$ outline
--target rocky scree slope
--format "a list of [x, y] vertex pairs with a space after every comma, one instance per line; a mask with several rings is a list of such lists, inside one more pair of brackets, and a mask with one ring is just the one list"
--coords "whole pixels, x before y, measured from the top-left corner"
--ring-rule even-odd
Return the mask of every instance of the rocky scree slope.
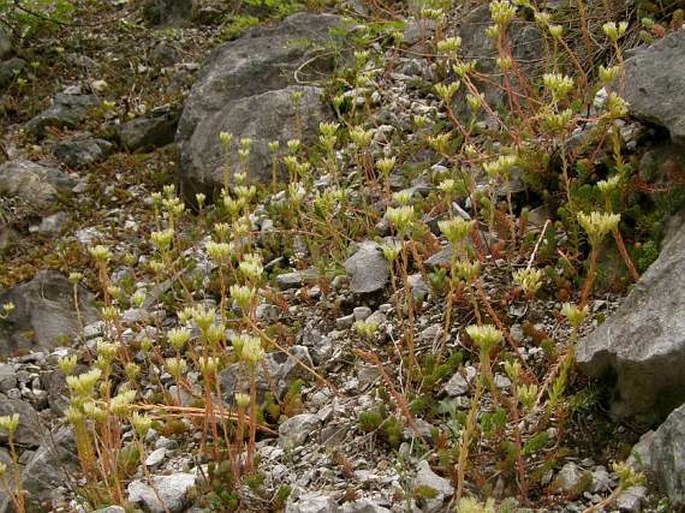
[[[113, 141], [103, 139], [112, 128], [103, 123], [101, 134], [79, 134], [52, 157], [33, 162], [25, 148], [13, 145], [9, 161], [0, 167], [0, 188], [7, 206], [30, 210], [30, 230], [55, 238], [71, 238], [86, 251], [97, 244], [115, 242], [108, 234], [112, 225], [134, 236], [113, 243], [115, 255], [107, 280], [116, 286], [106, 292], [119, 298], [120, 313], [97, 321], [96, 299], [71, 276], [46, 271], [2, 294], [16, 306], [0, 323], [6, 363], [0, 366], [0, 414], [21, 416], [14, 440], [21, 448], [21, 483], [33, 510], [92, 511], [85, 498], [89, 482], [81, 476], [73, 430], [62, 421], [71, 397], [60, 361], [76, 354], [76, 375], [90, 369], [107, 343], [117, 341], [145, 372], [136, 377], [136, 405], [169, 404], [142, 440], [145, 460], [126, 471], [123, 500], [145, 511], [200, 511], [230, 507], [219, 492], [238, 492], [241, 510], [278, 509], [277, 490], [289, 490], [285, 511], [446, 511], [456, 491], [450, 456], [439, 449], [451, 432], [456, 436], [478, 394], [481, 365], [477, 351], [464, 350], [463, 327], [474, 322], [472, 310], [461, 306], [446, 338], [453, 357], [427, 396], [435, 395], [444, 411], [438, 415], [413, 403], [410, 415], [400, 398], [414, 386], [403, 359], [391, 356], [379, 366], [367, 356], [382, 347], [392, 348], [405, 326], [409, 301], [415, 308], [412, 330], [416, 352], [423, 361], [437, 350], [443, 337], [445, 302], [423, 272], [413, 274], [402, 284], [378, 241], [354, 241], [341, 264], [345, 272], [327, 283], [320, 269], [307, 267], [313, 248], [301, 237], [294, 237], [295, 251], [286, 251], [263, 263], [273, 277], [253, 315], [258, 324], [282, 332], [287, 351], [268, 351], [255, 375], [256, 396], [267, 412], [256, 447], [261, 484], [236, 483], [225, 489], [199, 455], [207, 443], [206, 434], [194, 417], [204, 393], [203, 376], [196, 368], [175, 377], [163, 358], [174, 358], [167, 334], [180, 323], [173, 296], [182, 297], [178, 277], [198, 284], [195, 300], [206, 307], [222, 307], [214, 291], [217, 267], [203, 239], [184, 248], [184, 260], [195, 265], [158, 283], [144, 265], [157, 257], [134, 218], [114, 207], [101, 225], [70, 227], [59, 207], [64, 194], [85, 198], [93, 164], [117, 158], [120, 151], [150, 151], [171, 141], [180, 110], [163, 106], [119, 126]], [[608, 465], [615, 454], [583, 452], [582, 444], [550, 427], [540, 448], [530, 450], [526, 462], [541, 473], [533, 499], [545, 511], [582, 511], [596, 503], [607, 511], [656, 511], [660, 485], [674, 511], [683, 506], [683, 459], [682, 376], [677, 363], [683, 356], [678, 282], [682, 235], [676, 227], [658, 259], [615, 313], [612, 301], [596, 298], [592, 313], [609, 319], [579, 342], [577, 358], [586, 373], [614, 378], [613, 416], [664, 423], [639, 443], [633, 463], [652, 475], [654, 489], [636, 485], [603, 504], [618, 486], [618, 476]], [[294, 71], [312, 58], [305, 48], [287, 45], [304, 31], [325, 42], [328, 26], [340, 21], [332, 15], [299, 14], [273, 27], [257, 29], [215, 51], [200, 72], [184, 108], [176, 138], [180, 151], [179, 179], [189, 199], [198, 191], [217, 192], [223, 182], [221, 131], [254, 138], [248, 168], [266, 183], [272, 178], [267, 143], [299, 136], [313, 141], [319, 122], [333, 117], [333, 110], [319, 102], [321, 88], [294, 84]], [[367, 85], [345, 90], [344, 103], [369, 115], [373, 148], [379, 155], [399, 142], [411, 147], [426, 137], [415, 125], [418, 116], [445, 122], [444, 104], [418, 84], [436, 81], [431, 59], [422, 55], [435, 26], [421, 19], [408, 22], [400, 51], [374, 48], [391, 65], [378, 91]], [[674, 139], [667, 144], [645, 135], [632, 147], [644, 173], [683, 160], [674, 109], [662, 110], [679, 98], [685, 76], [678, 65], [685, 31], [679, 30], [626, 62], [626, 95], [637, 118], [669, 130]], [[514, 300], [506, 304], [507, 330], [526, 366], [544, 369], [548, 357], [540, 347], [541, 333], [570, 334], [558, 315], [561, 303], [551, 294], [548, 299]], [[52, 106], [23, 125], [24, 132], [48, 145], [52, 128], [79, 130], [101, 99], [85, 87], [85, 80], [56, 95]], [[390, 185], [425, 200], [438, 190], [430, 177], [448, 170], [440, 155], [423, 149], [406, 159], [420, 170], [412, 179], [395, 172]], [[467, 491], [500, 497], [517, 495], [516, 478], [497, 469], [497, 459], [484, 458]], [[288, 200], [278, 192], [248, 213], [250, 225], [263, 249], [273, 247], [275, 220], [267, 206]], [[217, 375], [224, 409], [235, 404], [235, 393], [244, 391], [244, 364], [232, 360]], [[511, 275], [493, 259], [483, 267], [482, 288], [488, 297], [499, 298]], [[463, 52], [483, 52], [486, 43], [468, 35], [472, 19], [487, 20], [486, 7], [459, 13]], [[431, 216], [435, 245], [417, 268], [438, 269], [452, 257]], [[586, 442], [608, 428], [610, 438], [631, 440], [624, 426], [595, 421], [577, 438]], [[493, 388], [504, 397], [514, 393], [514, 384], [502, 365], [493, 368]], [[151, 209], [161, 207], [136, 180], [124, 184], [127, 194]], [[341, 151], [336, 157], [350, 166], [350, 186], [361, 199], [367, 192], [353, 182], [365, 165]], [[190, 236], [192, 227], [203, 221], [201, 217], [176, 213], [177, 230]], [[660, 133], [633, 120], [622, 133], [627, 147], [632, 133]], [[514, 39], [514, 56], [530, 56], [532, 39]], [[374, 236], [380, 240], [391, 233], [388, 220], [379, 215]], [[133, 429], [123, 422], [122, 447], [137, 447]], [[549, 467], [544, 466], [556, 442], [567, 448]], [[371, 412], [381, 416], [381, 423], [367, 428], [359, 421]], [[478, 410], [497, 414], [495, 398], [484, 399]], [[458, 215], [470, 215], [465, 201], [447, 207]], [[494, 436], [510, 437], [515, 427], [508, 421]], [[299, 122], [291, 93], [302, 92]], [[495, 105], [503, 100], [495, 88], [486, 100]], [[0, 454], [9, 469], [14, 465], [7, 447]], [[148, 357], [149, 345], [160, 348], [162, 358]], [[542, 214], [534, 234], [544, 233], [546, 217]], [[331, 179], [322, 177], [315, 186], [323, 192]], [[536, 436], [534, 426], [524, 426], [523, 436]], [[495, 422], [495, 416], [482, 415], [479, 423]], [[528, 24], [517, 35], [539, 30]], [[118, 191], [104, 189], [116, 204]], [[633, 92], [650, 90], [649, 101]], [[316, 73], [332, 71], [326, 61]], [[645, 74], [641, 59], [653, 65]], [[237, 152], [230, 161], [240, 166]], [[100, 511], [120, 511], [114, 505]]]

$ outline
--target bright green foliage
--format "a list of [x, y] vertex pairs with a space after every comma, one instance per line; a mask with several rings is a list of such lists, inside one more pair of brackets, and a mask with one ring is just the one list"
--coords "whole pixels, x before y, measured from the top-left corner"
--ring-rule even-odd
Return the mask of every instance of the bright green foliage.
[[368, 433], [375, 431], [379, 428], [383, 420], [383, 418], [380, 412], [375, 410], [370, 410], [361, 413], [359, 417], [359, 427], [363, 432]]
[[230, 461], [223, 461], [218, 463], [210, 462], [208, 468], [210, 492], [207, 497], [212, 511], [236, 511], [240, 502], [238, 494], [234, 486], [234, 479]]

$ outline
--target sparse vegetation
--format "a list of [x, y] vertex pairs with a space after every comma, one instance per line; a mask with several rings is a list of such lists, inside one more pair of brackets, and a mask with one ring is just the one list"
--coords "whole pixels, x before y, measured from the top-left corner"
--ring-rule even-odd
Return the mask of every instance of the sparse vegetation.
[[[351, 312], [350, 304], [337, 299], [332, 285], [358, 241], [378, 241], [389, 270], [388, 288], [369, 304], [389, 303], [384, 315], [355, 321], [342, 339], [340, 366], [366, 365], [377, 373], [370, 383], [372, 402], [356, 415], [352, 430], [371, 441], [369, 458], [423, 458], [456, 488], [450, 511], [469, 512], [524, 511], [523, 507], [546, 507], [547, 475], [572, 450], [566, 434], [575, 429], [574, 414], [593, 407], [599, 398], [574, 369], [576, 341], [599, 314], [590, 308], [596, 293], [626, 290], [658, 255], [660, 230], [654, 224], [682, 202], [683, 177], [656, 191], [642, 186], [623, 140], [627, 106], [622, 98], [624, 41], [635, 33], [644, 38], [662, 37], [670, 20], [646, 4], [639, 7], [660, 20], [602, 19], [602, 44], [580, 1], [581, 26], [571, 26], [565, 11], [546, 11], [530, 0], [488, 2], [492, 23], [483, 29], [496, 51], [494, 74], [502, 101], [489, 103], [478, 67], [461, 54], [462, 39], [450, 32], [449, 16], [460, 12], [457, 2], [424, 0], [421, 9], [395, 8], [414, 18], [426, 39], [427, 77], [411, 86], [430, 100], [433, 107], [411, 114], [411, 122], [393, 127], [379, 119], [398, 57], [407, 53], [399, 25], [381, 2], [367, 2], [376, 21], [356, 29], [349, 67], [337, 70], [324, 86], [336, 119], [322, 122], [311, 145], [298, 138], [270, 143], [272, 174], [270, 183], [257, 183], [249, 164], [254, 140], [218, 133], [225, 155], [225, 180], [215, 202], [200, 192], [194, 199], [197, 212], [191, 212], [173, 184], [166, 184], [135, 207], [142, 223], [140, 254], [127, 256], [115, 243], [92, 244], [87, 252], [63, 246], [56, 266], [70, 271], [78, 313], [78, 284], [85, 281], [98, 290], [104, 327], [99, 342], [88, 352], [59, 360], [71, 396], [66, 418], [73, 430], [84, 480], [82, 494], [91, 506], [126, 503], [126, 483], [140, 465], [149, 481], [145, 437], [151, 429], [181, 438], [198, 432], [196, 460], [208, 466], [196, 493], [198, 504], [213, 511], [282, 511], [292, 487], [262, 481], [258, 444], [261, 437], [275, 436], [279, 422], [308, 409], [306, 398], [319, 389], [337, 397], [346, 390], [326, 361], [312, 363], [296, 356], [292, 350], [304, 309], [314, 310], [332, 332], [335, 318]], [[304, 9], [324, 10], [330, 2], [246, 0], [218, 33], [219, 40], [233, 38], [246, 28]], [[37, 37], [45, 21], [32, 10], [61, 21], [77, 6], [66, 2], [17, 3], [0, 0], [0, 12], [23, 37]], [[544, 60], [532, 74], [513, 56], [511, 26], [518, 19], [533, 20], [545, 42]], [[265, 359], [273, 352], [294, 360], [303, 377], [279, 394]], [[287, 296], [275, 285], [278, 272], [314, 270], [317, 278]], [[601, 281], [603, 253], [616, 250], [629, 278], [615, 284]], [[642, 478], [623, 464], [615, 465], [621, 483], [590, 511], [597, 511]], [[166, 323], [149, 316], [131, 321], [123, 312], [153, 304], [170, 315]], [[25, 510], [18, 472], [9, 491], [17, 511]], [[51, 253], [17, 251], [11, 275], [19, 281], [27, 272], [17, 257]], [[235, 392], [227, 398], [220, 375], [229, 368], [235, 371]], [[530, 221], [529, 199], [550, 214], [540, 222]], [[456, 375], [463, 390], [451, 397], [445, 386]], [[16, 465], [12, 422], [2, 417]], [[283, 313], [274, 320], [257, 312], [266, 304]], [[126, 114], [119, 98], [110, 98], [117, 105], [97, 115], [106, 121], [109, 110]], [[142, 395], [140, 380], [153, 381], [158, 393]], [[415, 488], [416, 498], [433, 499], [434, 489]], [[150, 186], [167, 181], [161, 170], [147, 178]], [[448, 258], [430, 267], [425, 261], [444, 250]], [[419, 294], [418, 280], [428, 282], [426, 295]], [[426, 333], [427, 319], [436, 327], [431, 339]], [[269, 233], [256, 220], [270, 219]], [[0, 323], [13, 309], [5, 304]], [[133, 167], [138, 156], [120, 162]], [[121, 266], [134, 273], [127, 282]], [[433, 427], [427, 434], [418, 420]], [[568, 33], [580, 29], [579, 40]]]

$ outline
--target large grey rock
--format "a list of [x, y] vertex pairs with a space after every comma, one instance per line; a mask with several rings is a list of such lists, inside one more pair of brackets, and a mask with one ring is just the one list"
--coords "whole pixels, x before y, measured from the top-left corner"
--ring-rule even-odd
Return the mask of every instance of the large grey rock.
[[621, 492], [616, 498], [614, 504], [621, 512], [628, 513], [640, 513], [646, 500], [647, 492], [647, 487], [640, 485], [633, 486]]
[[340, 513], [340, 508], [333, 497], [324, 494], [320, 492], [309, 492], [301, 495], [295, 500], [289, 499], [286, 505], [285, 513]]
[[[328, 115], [321, 101], [322, 92], [319, 88], [307, 86], [290, 86], [285, 88], [235, 100], [227, 104], [221, 110], [206, 116], [197, 126], [189, 141], [181, 144], [181, 182], [186, 196], [189, 191], [210, 190], [224, 184], [224, 167], [226, 160], [225, 153], [219, 142], [219, 133], [224, 132], [233, 133], [236, 142], [244, 138], [253, 139], [249, 161], [250, 178], [262, 182], [269, 182], [272, 178], [272, 154], [267, 145], [274, 140], [283, 142], [297, 137], [296, 108], [292, 101], [292, 94], [300, 91], [303, 95], [299, 113], [303, 125], [309, 135]], [[238, 169], [239, 161], [236, 143], [231, 158], [233, 165], [232, 173]]]
[[349, 258], [344, 263], [344, 267], [350, 278], [350, 290], [355, 293], [369, 293], [381, 290], [387, 283], [389, 276], [389, 265], [382, 252], [381, 248], [377, 243], [370, 241], [361, 242], [359, 249]]
[[5, 475], [7, 482], [7, 488], [3, 487], [0, 487], [0, 513], [7, 513], [11, 500], [8, 490], [13, 490], [15, 484], [14, 475], [12, 471], [14, 463], [8, 449], [4, 447], [0, 447], [0, 463], [5, 465], [8, 470]]
[[666, 127], [669, 131], [673, 141], [680, 144], [685, 144], [685, 32], [681, 30], [673, 32], [650, 47], [639, 49], [625, 63], [625, 74], [626, 78], [623, 96], [629, 103], [631, 114], [641, 119]]
[[152, 513], [179, 513], [185, 510], [188, 500], [188, 493], [195, 485], [196, 478], [194, 474], [186, 473], [178, 473], [166, 476], [157, 476], [152, 478], [152, 483], [154, 487], [140, 479], [132, 481], [128, 487], [128, 500], [141, 506], [146, 511]]
[[306, 413], [293, 416], [288, 419], [279, 426], [279, 444], [283, 449], [292, 450], [304, 444], [309, 437], [319, 426], [321, 422], [318, 416], [314, 414]]
[[192, 0], [146, 0], [143, 6], [143, 18], [148, 24], [155, 25], [182, 25], [190, 21], [192, 14], [192, 10], [193, 4]]
[[47, 207], [56, 201], [59, 197], [70, 193], [77, 184], [76, 180], [58, 169], [27, 160], [20, 159], [6, 162], [0, 166], [0, 196], [7, 196], [12, 198], [20, 203], [28, 205], [39, 214]]
[[[484, 78], [475, 78], [474, 83], [486, 101], [496, 113], [499, 108], [508, 107], [508, 99], [502, 88], [503, 83], [502, 74], [495, 62], [499, 55], [492, 40], [485, 33], [486, 28], [492, 24], [488, 3], [475, 9], [462, 19], [457, 34], [462, 40], [460, 55], [465, 62], [477, 60], [477, 70]], [[518, 19], [513, 22], [508, 31], [512, 54], [521, 70], [521, 74], [530, 83], [543, 72], [541, 66], [544, 47], [544, 37], [540, 30], [534, 23]], [[459, 117], [468, 120], [471, 116], [465, 102], [466, 88], [462, 85], [453, 102], [454, 111]], [[513, 74], [509, 73], [509, 84], [516, 91], [521, 92], [521, 88]]]
[[346, 502], [343, 506], [342, 513], [390, 513], [390, 510], [377, 504], [369, 499], [360, 499], [350, 502]]
[[656, 480], [668, 495], [672, 506], [677, 510], [681, 508], [685, 509], [685, 403], [669, 415], [664, 423], [655, 431], [650, 433], [642, 438], [632, 451], [631, 463], [639, 470], [644, 471]]
[[163, 106], [152, 110], [148, 113], [130, 121], [123, 123], [119, 130], [119, 134], [122, 146], [129, 151], [151, 151], [157, 148], [162, 147], [173, 142], [174, 140], [176, 129], [181, 113], [177, 107]]
[[0, 364], [0, 392], [6, 393], [13, 388], [16, 388], [17, 384], [16, 370], [12, 364]]
[[[244, 137], [251, 137], [253, 141], [250, 169], [255, 179], [270, 180], [272, 162], [266, 145], [273, 140], [285, 141], [296, 136], [307, 138], [316, 128], [327, 112], [320, 104], [318, 88], [296, 85], [303, 81], [309, 83], [322, 77], [333, 69], [334, 61], [329, 53], [317, 50], [330, 39], [329, 30], [340, 23], [340, 17], [326, 14], [299, 13], [289, 17], [277, 25], [249, 30], [239, 38], [220, 47], [211, 55], [194, 84], [184, 108], [176, 138], [180, 149], [179, 178], [187, 198], [201, 190], [210, 191], [223, 183], [223, 151], [218, 137], [221, 131], [233, 132], [235, 142]], [[303, 93], [301, 108], [303, 134], [298, 134], [291, 97], [296, 90]], [[237, 165], [238, 160], [234, 154], [233, 162]]]
[[629, 295], [607, 321], [578, 343], [576, 358], [581, 370], [593, 377], [608, 377], [614, 381], [611, 414], [618, 418], [633, 417], [648, 424], [661, 420], [685, 400], [685, 291], [681, 283], [685, 272], [685, 226], [681, 225], [665, 244], [659, 257], [644, 274]]
[[12, 44], [10, 39], [8, 35], [3, 28], [0, 27], [0, 61], [7, 59], [10, 55], [12, 51]]
[[[289, 349], [291, 356], [278, 352], [271, 352], [266, 354], [262, 363], [258, 367], [255, 375], [258, 401], [262, 402], [268, 392], [272, 392], [279, 400], [283, 398], [290, 385], [295, 379], [306, 377], [310, 374], [299, 362], [303, 363], [311, 368], [313, 364], [307, 348], [303, 346], [294, 346]], [[243, 365], [237, 363], [229, 366], [221, 372], [219, 378], [223, 396], [226, 402], [232, 404], [236, 392], [246, 392], [249, 383], [246, 371]], [[264, 366], [267, 370], [267, 374], [264, 373]], [[271, 385], [275, 388], [273, 391]]]
[[[6, 357], [18, 352], [24, 352], [34, 349], [49, 349], [53, 344], [76, 335], [81, 329], [73, 298], [73, 285], [68, 278], [55, 271], [41, 271], [29, 282], [19, 285], [0, 295], [0, 305], [10, 302], [14, 303], [15, 309], [6, 319], [0, 322], [0, 355]], [[84, 324], [94, 321], [98, 315], [93, 305], [93, 295], [80, 285], [78, 291], [80, 315]]]
[[276, 276], [276, 283], [280, 290], [286, 290], [294, 288], [299, 288], [307, 284], [315, 284], [319, 277], [318, 269], [313, 268], [305, 270], [283, 273]]
[[86, 137], [59, 143], [53, 148], [53, 156], [71, 168], [78, 169], [90, 164], [102, 160], [112, 153], [114, 148], [113, 144], [105, 140], [91, 137]]
[[12, 83], [19, 74], [26, 69], [27, 64], [25, 60], [17, 57], [14, 57], [0, 62], [0, 90], [4, 89]]
[[591, 483], [589, 471], [583, 469], [574, 462], [567, 462], [560, 470], [551, 486], [555, 490], [563, 492], [571, 497], [575, 497], [580, 495], [584, 491], [583, 486], [589, 486]]
[[422, 498], [421, 510], [425, 513], [437, 513], [446, 510], [445, 501], [451, 497], [454, 493], [454, 489], [448, 480], [439, 476], [433, 472], [427, 461], [423, 460], [418, 464], [418, 471], [413, 483], [414, 488], [427, 488], [433, 491], [432, 496]]
[[[20, 446], [35, 447], [39, 446], [42, 440], [43, 431], [37, 413], [29, 403], [18, 399], [0, 399], [0, 416], [10, 416], [14, 414], [19, 414], [19, 426], [14, 435], [14, 442]], [[0, 430], [0, 443], [7, 444], [8, 440], [8, 433], [4, 430]]]
[[62, 128], [74, 128], [84, 120], [89, 110], [100, 103], [96, 96], [88, 94], [78, 94], [58, 93], [53, 100], [51, 107], [36, 116], [26, 123], [25, 130], [31, 137], [40, 138], [45, 135], [45, 129], [49, 127]]
[[[31, 457], [28, 463], [21, 472], [22, 487], [26, 493], [26, 511], [33, 512], [52, 511], [51, 503], [58, 489], [73, 482], [73, 476], [80, 470], [74, 438], [71, 429], [67, 427], [61, 427], [44, 437], [42, 444]], [[5, 495], [0, 503], [0, 511], [7, 511], [8, 501]]]

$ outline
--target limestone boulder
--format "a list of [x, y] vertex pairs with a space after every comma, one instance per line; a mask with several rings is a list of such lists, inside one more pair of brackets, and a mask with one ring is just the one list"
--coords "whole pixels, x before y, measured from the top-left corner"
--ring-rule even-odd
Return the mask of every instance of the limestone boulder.
[[637, 469], [645, 472], [656, 481], [669, 497], [672, 506], [677, 512], [681, 508], [685, 509], [685, 403], [669, 415], [664, 423], [656, 430], [646, 434], [634, 448], [630, 462]]
[[617, 310], [601, 325], [579, 342], [576, 353], [577, 362], [581, 369], [590, 376], [607, 379], [612, 385], [613, 392], [611, 412], [616, 419], [631, 417], [651, 425], [662, 420], [674, 409], [685, 401], [685, 296], [685, 290], [682, 286], [682, 278], [685, 274], [685, 225], [681, 225], [669, 235], [658, 258], [643, 275], [632, 291]]
[[[179, 124], [176, 137], [179, 148], [179, 180], [187, 198], [192, 198], [196, 192], [212, 192], [224, 182], [223, 153], [218, 134], [223, 131], [232, 132], [236, 142], [245, 136], [253, 139], [250, 167], [254, 180], [271, 180], [271, 162], [267, 146], [273, 139], [284, 143], [292, 137], [306, 138], [314, 133], [319, 123], [328, 112], [321, 104], [321, 91], [312, 85], [332, 71], [335, 64], [334, 53], [323, 48], [333, 37], [329, 31], [341, 23], [340, 17], [328, 14], [298, 13], [273, 26], [258, 27], [248, 31], [240, 37], [217, 48], [200, 71], [187, 100]], [[292, 99], [295, 92], [302, 93], [299, 119]], [[235, 170], [238, 162], [237, 153], [232, 160]]]
[[77, 90], [69, 90], [66, 92], [60, 93], [55, 96], [50, 107], [27, 122], [25, 126], [25, 131], [32, 137], [39, 139], [45, 136], [45, 132], [48, 127], [60, 128], [75, 128], [85, 119], [89, 111], [100, 103], [96, 96], [89, 94], [82, 94]]
[[[185, 194], [210, 191], [223, 184], [226, 159], [224, 151], [219, 141], [219, 133], [224, 132], [233, 133], [235, 142], [245, 138], [253, 139], [249, 161], [250, 179], [264, 183], [272, 180], [272, 154], [267, 145], [272, 141], [279, 141], [283, 143], [298, 136], [296, 118], [299, 114], [303, 126], [308, 127], [307, 132], [312, 133], [319, 123], [327, 118], [326, 108], [321, 101], [322, 91], [316, 87], [290, 86], [285, 88], [238, 99], [227, 104], [220, 110], [210, 114], [199, 123], [189, 141], [182, 145], [181, 162], [181, 182]], [[298, 115], [291, 96], [296, 92], [302, 93], [302, 102]], [[234, 164], [231, 174], [236, 171], [239, 160], [236, 145], [229, 160]]]
[[625, 85], [623, 96], [629, 103], [629, 110], [632, 115], [642, 120], [660, 125], [668, 129], [674, 143], [685, 145], [685, 31], [680, 30], [672, 33], [650, 46], [636, 50], [625, 62]]
[[56, 271], [41, 271], [30, 281], [0, 293], [0, 305], [12, 302], [15, 306], [14, 311], [5, 319], [0, 321], [0, 356], [4, 357], [33, 350], [50, 348], [54, 344], [60, 343], [78, 334], [82, 326], [97, 319], [98, 315], [94, 305], [94, 296], [83, 287], [78, 286], [79, 311], [75, 309], [73, 285], [67, 277]]
[[[457, 31], [457, 35], [462, 39], [460, 55], [465, 62], [477, 60], [477, 70], [483, 78], [474, 80], [474, 84], [492, 109], [497, 112], [498, 108], [509, 108], [507, 94], [502, 90], [503, 82], [502, 74], [495, 61], [499, 55], [493, 41], [485, 33], [487, 27], [492, 24], [488, 3], [476, 8], [464, 17]], [[534, 22], [518, 19], [513, 22], [508, 31], [512, 54], [521, 70], [521, 74], [531, 84], [542, 72], [541, 64], [544, 53], [544, 36]], [[455, 113], [467, 121], [471, 115], [465, 102], [466, 88], [462, 86], [454, 101]], [[515, 91], [526, 94], [525, 87], [509, 72], [509, 84]]]
[[61, 196], [70, 194], [78, 182], [74, 178], [55, 167], [23, 159], [19, 159], [6, 162], [0, 166], [0, 196], [11, 199], [18, 204], [26, 206], [30, 211], [40, 215], [45, 215]]

